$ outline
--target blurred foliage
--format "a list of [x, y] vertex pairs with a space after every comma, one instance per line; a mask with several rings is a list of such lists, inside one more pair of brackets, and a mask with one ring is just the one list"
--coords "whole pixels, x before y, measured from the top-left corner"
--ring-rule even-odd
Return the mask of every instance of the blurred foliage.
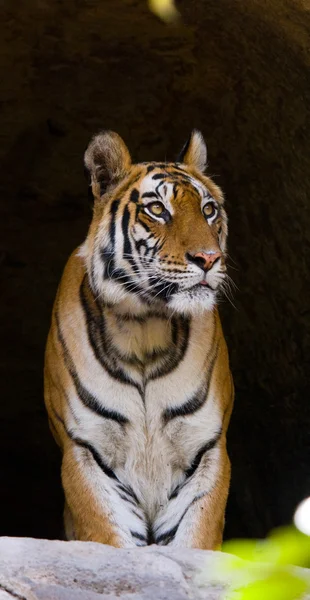
[[293, 527], [288, 527], [274, 530], [266, 540], [238, 540], [225, 542], [222, 547], [222, 551], [230, 555], [231, 560], [228, 560], [227, 565], [221, 573], [221, 578], [230, 581], [230, 588], [225, 600], [296, 600], [303, 597], [305, 593], [310, 593], [310, 573], [299, 570], [291, 566], [310, 568], [310, 538]]
[[293, 565], [310, 568], [310, 538], [293, 527], [287, 527], [274, 530], [266, 540], [244, 540], [228, 541], [223, 544], [222, 551], [252, 562], [271, 562], [276, 565]]
[[148, 0], [149, 7], [151, 11], [164, 21], [167, 22], [173, 22], [177, 20], [179, 16], [179, 13], [175, 5], [174, 0]]

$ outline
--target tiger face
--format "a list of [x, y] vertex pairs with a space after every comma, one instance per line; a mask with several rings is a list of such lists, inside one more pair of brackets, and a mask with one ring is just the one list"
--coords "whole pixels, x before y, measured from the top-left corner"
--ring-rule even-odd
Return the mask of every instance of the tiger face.
[[131, 313], [145, 313], [152, 308], [191, 315], [210, 310], [214, 307], [226, 274], [225, 253], [227, 230], [227, 219], [223, 204], [222, 191], [203, 172], [206, 166], [206, 147], [202, 136], [198, 131], [194, 131], [176, 163], [145, 163], [132, 165], [129, 153], [124, 143], [116, 133], [104, 132], [93, 138], [85, 154], [85, 165], [89, 174], [94, 203], [94, 214], [87, 239], [80, 252], [85, 257], [90, 283], [95, 294], [109, 304], [118, 305], [120, 310]]

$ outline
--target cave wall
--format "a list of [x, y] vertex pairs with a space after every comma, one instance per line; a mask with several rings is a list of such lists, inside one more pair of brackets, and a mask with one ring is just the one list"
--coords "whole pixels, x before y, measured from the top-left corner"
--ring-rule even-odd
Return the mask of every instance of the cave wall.
[[310, 493], [309, 259], [310, 75], [310, 6], [308, 0], [183, 0], [178, 4], [183, 17], [180, 26], [167, 26], [150, 13], [142, 0], [16, 0], [13, 5], [7, 0], [1, 3], [3, 30], [1, 37], [1, 234], [0, 243], [3, 286], [2, 302], [0, 439], [1, 481], [0, 535], [61, 537], [62, 494], [60, 484], [60, 456], [49, 432], [43, 403], [42, 382], [43, 354], [52, 305], [61, 272], [69, 253], [84, 239], [91, 216], [81, 160], [90, 136], [100, 128], [112, 128], [123, 136], [135, 160], [173, 159], [194, 126], [202, 130], [208, 143], [210, 172], [225, 191], [230, 228], [229, 233], [230, 274], [238, 287], [231, 304], [227, 301], [220, 306], [236, 385], [236, 401], [228, 439], [233, 473], [225, 536], [261, 536], [278, 524], [289, 522], [296, 503]]

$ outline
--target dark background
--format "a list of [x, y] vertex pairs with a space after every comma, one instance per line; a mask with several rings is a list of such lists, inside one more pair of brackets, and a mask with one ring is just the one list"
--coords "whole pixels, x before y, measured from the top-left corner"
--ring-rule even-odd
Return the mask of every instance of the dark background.
[[114, 129], [124, 137], [135, 160], [174, 158], [193, 127], [201, 128], [208, 142], [210, 172], [224, 189], [230, 221], [229, 245], [231, 274], [239, 289], [234, 295], [235, 308], [227, 302], [220, 306], [236, 385], [236, 401], [229, 434], [229, 450], [234, 470], [227, 514], [226, 536], [264, 536], [272, 527], [290, 521], [296, 504], [310, 493], [309, 243], [310, 141], [310, 13], [305, 0], [184, 0], [178, 4], [183, 16], [181, 26], [167, 26], [148, 11], [146, 0], [2, 0], [1, 67], [1, 258], [2, 298], [0, 441], [1, 479], [0, 535], [55, 537], [62, 535], [62, 499], [59, 452], [48, 430], [42, 390], [43, 355], [53, 301], [61, 272], [70, 252], [85, 238], [90, 216], [82, 165], [83, 152], [92, 134], [101, 128]]

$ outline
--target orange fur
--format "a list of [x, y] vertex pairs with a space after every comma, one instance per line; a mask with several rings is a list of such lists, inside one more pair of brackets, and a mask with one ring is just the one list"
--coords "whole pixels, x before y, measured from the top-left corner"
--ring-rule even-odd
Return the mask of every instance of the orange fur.
[[[166, 309], [157, 300], [147, 309], [139, 307], [135, 315], [131, 302], [128, 315], [136, 320], [118, 326], [118, 321], [124, 318], [125, 299], [113, 305], [108, 301], [103, 309], [91, 285], [91, 260], [97, 248], [99, 235], [105, 239], [111, 208], [116, 198], [120, 200], [115, 218], [122, 216], [128, 206], [130, 229], [135, 227], [136, 205], [129, 200], [132, 189], [138, 189], [146, 175], [148, 167], [152, 167], [154, 173], [163, 173], [163, 168], [154, 163], [132, 166], [126, 147], [119, 145], [118, 137], [109, 139], [108, 162], [100, 166], [101, 154], [106, 146], [104, 139], [98, 146], [95, 138], [86, 157], [86, 164], [90, 171], [95, 202], [93, 219], [83, 249], [74, 252], [66, 265], [55, 302], [45, 357], [45, 401], [53, 434], [63, 453], [62, 480], [66, 498], [65, 517], [67, 536], [80, 540], [97, 541], [119, 547], [135, 545], [123, 521], [123, 507], [114, 510], [111, 485], [122, 480], [123, 469], [131, 450], [126, 441], [126, 433], [136, 426], [137, 456], [130, 459], [139, 473], [148, 459], [140, 450], [145, 437], [144, 453], [148, 450], [156, 461], [155, 438], [161, 435], [172, 456], [168, 472], [172, 482], [182, 480], [182, 469], [188, 469], [188, 455], [195, 441], [191, 439], [191, 431], [200, 433], [197, 416], [182, 417], [177, 428], [175, 418], [169, 417], [166, 433], [153, 429], [156, 418], [156, 398], [148, 405], [147, 386], [144, 410], [135, 390], [118, 380], [115, 385], [117, 399], [121, 389], [128, 399], [115, 405], [115, 411], [124, 412], [124, 424], [115, 422], [114, 416], [102, 421], [80, 402], [79, 396], [90, 402], [91, 394], [82, 390], [92, 386], [100, 393], [100, 365], [87, 336], [89, 324], [85, 318], [85, 301], [94, 327], [99, 322], [102, 309], [105, 315], [105, 323], [111, 343], [117, 345], [118, 352], [127, 352], [130, 377], [139, 383], [152, 365], [151, 352], [159, 346], [163, 356], [172, 342], [172, 317], [168, 311], [166, 326], [161, 315], [148, 317], [147, 311], [155, 308], [164, 315]], [[215, 549], [221, 542], [230, 476], [230, 464], [226, 450], [226, 434], [233, 403], [233, 387], [226, 346], [217, 309], [213, 308], [193, 320], [195, 335], [201, 330], [201, 337], [190, 350], [195, 371], [195, 361], [202, 365], [202, 374], [211, 370], [208, 392], [214, 406], [211, 418], [222, 423], [219, 438], [204, 463], [214, 479], [212, 489], [205, 495], [194, 500], [182, 522], [185, 533], [180, 535], [180, 544], [198, 548]], [[171, 200], [173, 219], [166, 224], [151, 220], [144, 212], [139, 219], [162, 245], [158, 255], [168, 273], [174, 269], [187, 269], [186, 255], [197, 253], [206, 248], [214, 252], [221, 251], [227, 232], [225, 214], [207, 227], [198, 202], [198, 193], [189, 182], [184, 181], [178, 194]], [[219, 188], [196, 167], [204, 159], [203, 152], [199, 158], [199, 139], [187, 156], [188, 164], [184, 162], [183, 171], [207, 189], [220, 207], [224, 198]], [[161, 511], [144, 502], [143, 489], [135, 511], [141, 510], [150, 524]], [[100, 459], [88, 445], [105, 445], [108, 465], [100, 468]], [[102, 172], [110, 184], [102, 195], [100, 189]], [[173, 163], [165, 165], [164, 172], [169, 180], [175, 168]], [[107, 375], [105, 386], [113, 385], [113, 376]], [[183, 426], [185, 434], [183, 451], [180, 434]], [[94, 334], [100, 346], [99, 328]], [[151, 381], [151, 388], [157, 385], [156, 378]], [[185, 382], [179, 380], [180, 393]], [[223, 251], [221, 263], [224, 267], [225, 255]], [[149, 474], [143, 471], [146, 482]], [[128, 348], [124, 342], [128, 334]], [[186, 335], [179, 324], [181, 335]]]

